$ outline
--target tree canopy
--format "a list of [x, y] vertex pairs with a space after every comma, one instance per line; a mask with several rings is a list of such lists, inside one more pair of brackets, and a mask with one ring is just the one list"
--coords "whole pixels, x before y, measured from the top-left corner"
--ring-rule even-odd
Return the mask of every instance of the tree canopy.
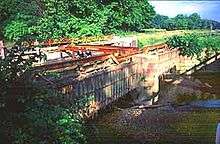
[[170, 30], [174, 30], [179, 29], [183, 30], [188, 29], [210, 29], [211, 27], [214, 29], [220, 28], [220, 23], [216, 21], [204, 19], [202, 19], [198, 13], [194, 13], [190, 15], [189, 16], [181, 14], [179, 14], [173, 18], [169, 18], [169, 17], [157, 14], [153, 19], [152, 22], [151, 21], [153, 27], [158, 28]]
[[148, 0], [112, 0], [114, 1], [106, 0], [96, 0], [98, 1], [90, 0], [85, 1], [83, 0], [74, 0], [70, 1], [66, 0], [9, 0], [10, 2], [2, 0], [0, 7], [0, 15], [1, 35], [10, 40], [17, 40], [25, 35], [29, 35], [35, 38], [39, 39], [43, 39], [65, 37], [72, 37], [89, 36], [106, 34], [113, 33], [121, 31], [138, 31], [144, 28], [148, 28], [150, 26], [150, 22], [153, 18], [155, 14], [153, 7], [148, 3]]

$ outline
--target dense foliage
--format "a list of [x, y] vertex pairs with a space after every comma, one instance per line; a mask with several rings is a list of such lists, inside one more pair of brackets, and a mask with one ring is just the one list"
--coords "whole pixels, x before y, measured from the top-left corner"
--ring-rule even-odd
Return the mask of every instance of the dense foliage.
[[173, 18], [170, 18], [166, 16], [160, 15], [156, 15], [152, 21], [152, 26], [156, 28], [171, 30], [182, 29], [182, 30], [191, 29], [189, 30], [196, 29], [219, 29], [220, 27], [220, 23], [215, 21], [211, 20], [202, 19], [199, 14], [195, 13], [194, 13], [190, 15], [189, 16], [180, 14]]
[[[0, 143], [37, 143], [86, 143], [85, 138], [83, 134], [83, 129], [82, 120], [76, 112], [79, 107], [77, 106], [77, 102], [69, 103], [66, 102], [63, 95], [58, 92], [54, 90], [49, 90], [41, 87], [32, 82], [31, 77], [35, 75], [31, 73], [32, 67], [32, 63], [43, 57], [37, 53], [29, 54], [35, 48], [29, 48], [22, 46], [15, 46], [6, 50], [6, 59], [0, 59], [0, 124]], [[84, 105], [80, 103], [79, 104]]]
[[[218, 53], [220, 50], [220, 37], [219, 35], [205, 34], [187, 34], [183, 35], [176, 35], [172, 37], [168, 38], [167, 42], [166, 43], [172, 48], [176, 48], [180, 49], [180, 54], [185, 56], [191, 56], [189, 57], [195, 56], [199, 59], [208, 58], [211, 54]], [[205, 53], [203, 56], [202, 53]]]
[[148, 28], [152, 19], [155, 14], [153, 7], [149, 4], [147, 0], [140, 1], [138, 0], [116, 0], [112, 1], [108, 0], [99, 0], [95, 1], [91, 0], [83, 1], [85, 0], [75, 0], [71, 1], [65, 0], [19, 0], [9, 0], [10, 2], [3, 0], [0, 4], [0, 25], [2, 25], [1, 33], [9, 40], [16, 40], [26, 35], [30, 35], [34, 38], [41, 39], [68, 37], [90, 36], [106, 34], [113, 33], [121, 31], [138, 31], [144, 28]]

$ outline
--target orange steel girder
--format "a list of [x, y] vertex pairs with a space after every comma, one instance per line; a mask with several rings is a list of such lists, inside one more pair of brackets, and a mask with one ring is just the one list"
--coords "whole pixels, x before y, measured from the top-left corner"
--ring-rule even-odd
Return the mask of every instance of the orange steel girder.
[[114, 57], [116, 61], [120, 63], [129, 59], [134, 55], [141, 52], [140, 51], [139, 48], [135, 47], [127, 47], [111, 46], [93, 45], [80, 45], [74, 46], [68, 45], [64, 47], [60, 47], [59, 46], [58, 51], [69, 51], [73, 52], [82, 51], [82, 52], [89, 51], [98, 52], [102, 52], [103, 54], [95, 56], [94, 56], [87, 58], [77, 59], [73, 58], [73, 61], [76, 62], [86, 62], [100, 60], [104, 60], [107, 58]]
[[164, 49], [168, 47], [167, 44], [157, 44], [159, 45], [147, 46], [143, 47], [143, 50], [141, 50], [145, 53], [148, 53], [150, 51], [162, 49]]
[[72, 58], [74, 59], [68, 60], [64, 60], [54, 63], [49, 63], [41, 65], [35, 67], [36, 70], [48, 70], [59, 69], [65, 67], [73, 66], [74, 65], [83, 64], [88, 62], [100, 60], [101, 61], [111, 58], [111, 55], [109, 54], [101, 54], [103, 55], [94, 56], [86, 58], [76, 59]]
[[[49, 70], [63, 68], [61, 67], [66, 67], [75, 65], [79, 65], [85, 63], [96, 61], [103, 61], [108, 59], [111, 58], [115, 59], [118, 63], [124, 62], [125, 61], [131, 59], [133, 55], [141, 53], [145, 53], [151, 50], [156, 50], [160, 49], [167, 48], [167, 45], [163, 44], [160, 44], [160, 45], [145, 47], [141, 50], [138, 49], [140, 48], [134, 47], [126, 47], [112, 46], [108, 46], [90, 45], [86, 45], [72, 46], [68, 45], [65, 47], [60, 47], [59, 46], [58, 51], [69, 51], [76, 52], [80, 50], [81, 51], [86, 51], [103, 52], [102, 54], [96, 55], [90, 57], [82, 58], [73, 58], [69, 60], [66, 60], [54, 63], [50, 63], [35, 67], [38, 69], [45, 69]], [[115, 53], [120, 53], [120, 55], [115, 55]]]
[[69, 45], [65, 47], [60, 47], [59, 50], [62, 51], [66, 51], [66, 50], [74, 52], [81, 51], [92, 51], [97, 52], [112, 53], [128, 53], [137, 52], [139, 49], [135, 47], [127, 47], [111, 46], [105, 46], [89, 45], [85, 45], [71, 46]]

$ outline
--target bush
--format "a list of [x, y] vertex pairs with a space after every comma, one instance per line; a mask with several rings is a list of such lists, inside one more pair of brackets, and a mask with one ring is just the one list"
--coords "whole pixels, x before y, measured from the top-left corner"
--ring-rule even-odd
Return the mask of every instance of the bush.
[[21, 21], [10, 21], [12, 22], [8, 23], [4, 29], [4, 35], [7, 39], [11, 40], [16, 41], [21, 37], [28, 34], [29, 32], [29, 27], [25, 22]]
[[198, 34], [186, 34], [184, 35], [176, 35], [172, 37], [168, 38], [167, 42], [166, 40], [166, 45], [167, 43], [169, 47], [173, 48], [177, 48], [180, 50], [180, 54], [184, 56], [186, 56], [185, 55], [190, 57], [192, 56], [196, 56], [199, 60], [202, 52], [205, 52], [206, 56], [209, 57], [210, 53], [216, 52], [216, 54], [219, 50], [220, 49], [219, 46], [220, 43], [219, 36], [206, 35]]
[[[23, 107], [21, 111], [15, 113], [7, 109], [5, 111], [1, 111], [1, 116], [4, 116], [0, 120], [2, 124], [1, 126], [0, 137], [3, 143], [61, 143], [59, 144], [68, 143], [86, 143], [86, 140], [84, 136], [83, 130], [84, 130], [82, 118], [74, 112], [74, 107], [69, 105], [65, 105], [63, 97], [59, 94], [53, 91], [36, 89], [32, 91], [32, 96], [30, 99], [26, 99], [26, 97], [22, 97], [25, 100], [21, 102], [21, 98], [20, 96], [16, 101], [18, 103]], [[38, 91], [38, 93], [35, 92]]]
[[29, 48], [21, 46], [14, 46], [13, 48], [7, 49], [6, 59], [0, 59], [0, 124], [0, 143], [47, 143], [86, 143], [86, 141], [83, 132], [83, 122], [80, 116], [78, 115], [77, 110], [79, 108], [75, 102], [67, 103], [63, 95], [55, 90], [49, 90], [41, 86], [37, 85], [31, 81], [32, 73], [31, 75], [32, 66], [33, 62], [42, 56], [40, 55], [34, 54], [24, 57], [26, 52], [34, 48]]
[[[24, 134], [26, 134], [27, 139], [29, 143], [61, 143], [59, 144], [68, 143], [85, 143], [85, 138], [83, 134], [83, 126], [82, 119], [76, 114], [72, 112], [69, 108], [65, 108], [64, 106], [56, 105], [51, 105], [47, 103], [45, 103], [46, 98], [43, 102], [37, 101], [31, 103], [29, 107], [28, 105], [27, 107], [21, 115], [23, 120], [25, 123], [19, 130]], [[22, 137], [20, 133], [19, 137], [15, 137], [15, 141], [20, 141]]]

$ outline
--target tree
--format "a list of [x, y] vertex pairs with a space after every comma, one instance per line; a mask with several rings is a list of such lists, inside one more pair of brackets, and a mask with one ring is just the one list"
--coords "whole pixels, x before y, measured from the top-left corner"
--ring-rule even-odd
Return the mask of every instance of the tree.
[[55, 90], [46, 88], [36, 84], [32, 82], [32, 77], [34, 77], [32, 69], [32, 65], [36, 60], [42, 56], [36, 53], [33, 53], [28, 55], [26, 54], [35, 49], [32, 47], [28, 47], [22, 46], [18, 43], [11, 48], [6, 49], [6, 59], [0, 59], [0, 124], [0, 139], [1, 143], [58, 143], [62, 144], [71, 143], [80, 143], [84, 144], [86, 140], [83, 134], [83, 122], [81, 118], [76, 111], [79, 107], [77, 102], [73, 102], [70, 104], [65, 103], [64, 95]]
[[31, 17], [29, 16], [21, 14], [17, 14], [15, 18], [7, 23], [4, 28], [4, 34], [7, 39], [8, 39], [16, 41], [20, 39], [19, 38], [23, 37], [24, 35], [28, 35], [29, 33], [30, 22], [28, 21], [33, 18], [29, 18]]
[[66, 37], [76, 37], [98, 35], [106, 34], [111, 33], [115, 33], [121, 31], [139, 31], [150, 26], [150, 22], [153, 18], [155, 14], [153, 7], [149, 4], [147, 0], [140, 1], [138, 0], [116, 0], [112, 1], [108, 0], [99, 0], [95, 1], [91, 0], [86, 1], [82, 0], [75, 0], [71, 1], [63, 0], [23, 0], [19, 1], [15, 0], [11, 0], [10, 6], [6, 8], [7, 4], [7, 0], [3, 0], [0, 6], [0, 11], [4, 11], [1, 15], [0, 19], [4, 19], [3, 25], [4, 35], [7, 39], [12, 40], [16, 40], [20, 39], [23, 35], [34, 35], [38, 39], [44, 39]]
[[65, 35], [65, 31], [67, 31], [70, 29], [64, 29], [69, 27], [65, 25], [69, 24], [68, 23], [70, 18], [70, 15], [68, 11], [68, 6], [64, 0], [59, 1], [57, 0], [44, 0], [45, 9], [44, 12], [43, 16], [41, 17], [37, 23], [37, 25], [32, 27], [34, 34], [38, 35], [36, 36], [42, 39], [55, 38], [62, 37]]
[[110, 6], [111, 9], [110, 16], [107, 22], [106, 26], [109, 25], [108, 27], [111, 28], [118, 30], [129, 31], [138, 31], [144, 28], [146, 28], [150, 26], [150, 22], [153, 18], [155, 14], [155, 12], [153, 8], [149, 3], [147, 0], [140, 1], [136, 0], [122, 0], [120, 1], [116, 0], [111, 2], [109, 1], [105, 1], [104, 4], [108, 6]]
[[195, 29], [202, 28], [202, 27], [201, 20], [202, 22], [200, 15], [198, 13], [194, 13], [190, 15], [189, 18], [189, 29]]
[[179, 29], [187, 29], [188, 27], [188, 17], [184, 15], [181, 14], [177, 15], [174, 19], [174, 20], [176, 24], [176, 28]]
[[179, 14], [173, 18], [170, 18], [166, 16], [158, 15], [155, 16], [151, 23], [152, 23], [152, 27], [157, 28], [161, 28], [169, 30], [184, 29], [210, 29], [211, 25], [213, 29], [217, 29], [220, 28], [220, 23], [216, 21], [211, 20], [201, 19], [200, 15], [198, 13], [194, 13], [190, 15], [189, 16], [181, 14]]
[[193, 56], [197, 56], [202, 52], [202, 48], [204, 48], [200, 45], [199, 36], [194, 34], [188, 34], [181, 36], [176, 35], [172, 37], [169, 38], [166, 43], [172, 48], [178, 48], [180, 50], [180, 54], [184, 56], [185, 56], [185, 55], [190, 57]]
[[164, 28], [164, 24], [167, 19], [169, 19], [169, 17], [167, 16], [165, 16], [157, 14], [153, 19], [152, 22], [152, 27], [158, 28], [161, 29], [159, 28]]
[[176, 23], [175, 20], [170, 18], [170, 19], [165, 20], [163, 25], [163, 29], [164, 28], [168, 30], [173, 30], [177, 29]]
[[29, 28], [36, 23], [36, 22], [41, 14], [42, 15], [43, 8], [40, 1], [42, 0], [32, 0], [34, 1], [28, 0], [12, 0], [6, 1], [8, 0], [2, 0], [0, 4], [0, 25], [2, 25], [2, 28], [0, 32], [6, 38], [10, 40], [17, 40], [21, 37], [25, 35], [29, 32]]
[[204, 20], [201, 20], [201, 27], [204, 29], [210, 29], [210, 27], [211, 21], [206, 19], [202, 19]]

